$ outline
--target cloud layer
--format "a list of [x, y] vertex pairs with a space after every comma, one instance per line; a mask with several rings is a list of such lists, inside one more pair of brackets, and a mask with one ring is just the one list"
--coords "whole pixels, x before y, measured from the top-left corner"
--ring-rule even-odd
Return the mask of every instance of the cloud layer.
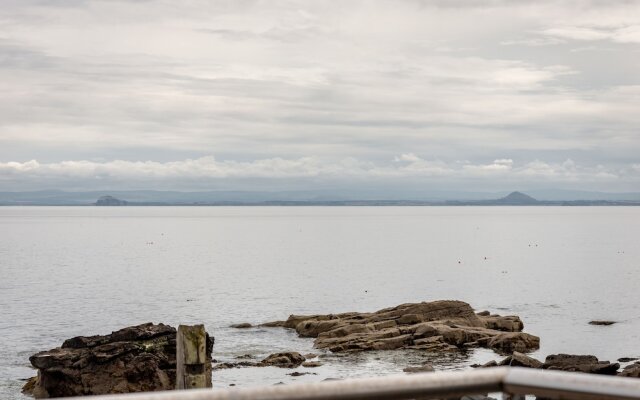
[[[78, 182], [94, 182], [86, 188], [116, 188], [124, 182], [140, 189], [152, 189], [158, 187], [177, 187], [183, 189], [210, 189], [225, 180], [237, 180], [245, 183], [237, 189], [249, 190], [257, 183], [275, 184], [279, 189], [295, 189], [295, 185], [289, 187], [286, 182], [302, 180], [338, 185], [349, 182], [370, 187], [388, 183], [427, 182], [438, 187], [453, 187], [457, 184], [473, 182], [473, 186], [482, 185], [485, 189], [504, 190], [524, 182], [542, 187], [550, 185], [559, 185], [573, 187], [587, 182], [597, 188], [605, 186], [623, 187], [640, 184], [640, 164], [634, 164], [618, 169], [612, 169], [601, 165], [589, 166], [579, 165], [569, 159], [561, 163], [549, 163], [538, 160], [518, 165], [512, 159], [498, 159], [482, 164], [474, 164], [467, 161], [448, 163], [438, 160], [426, 160], [412, 153], [398, 155], [391, 162], [380, 164], [349, 158], [330, 163], [313, 157], [293, 159], [275, 158], [244, 162], [217, 160], [212, 156], [168, 162], [118, 160], [109, 162], [67, 161], [52, 163], [41, 163], [36, 161], [0, 163], [0, 183], [29, 187], [30, 181], [49, 182], [48, 190], [58, 185], [71, 186]], [[501, 181], [503, 185], [497, 185], [492, 181]]]
[[[10, 190], [30, 184], [32, 189], [47, 184], [46, 176], [66, 177], [58, 185], [96, 186], [110, 176], [109, 185], [131, 185], [139, 179], [176, 176], [189, 170], [189, 178], [234, 180], [249, 176], [303, 178], [324, 177], [384, 177], [398, 173], [455, 179], [481, 173], [506, 174], [533, 182], [547, 169], [559, 182], [569, 176], [587, 189], [596, 181], [601, 189], [619, 190], [620, 184], [605, 185], [601, 174], [612, 174], [624, 182], [640, 159], [640, 3], [624, 1], [527, 2], [369, 1], [215, 1], [195, 0], [180, 4], [167, 0], [124, 1], [78, 0], [6, 0], [0, 12], [0, 116], [0, 190]], [[559, 168], [569, 159], [574, 160], [575, 172]]]

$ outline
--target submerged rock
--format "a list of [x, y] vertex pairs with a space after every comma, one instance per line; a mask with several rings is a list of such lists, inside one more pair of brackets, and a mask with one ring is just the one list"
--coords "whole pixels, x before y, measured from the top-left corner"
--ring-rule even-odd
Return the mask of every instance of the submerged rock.
[[231, 328], [240, 329], [244, 329], [251, 328], [253, 325], [249, 323], [237, 323], [239, 324], [234, 324], [230, 325]]
[[[275, 353], [268, 356], [259, 362], [246, 361], [236, 362], [229, 362], [217, 363], [213, 368], [214, 370], [235, 368], [252, 367], [265, 367], [272, 366], [282, 368], [295, 368], [303, 364], [306, 360], [304, 356], [297, 352], [282, 352], [278, 353]], [[239, 358], [246, 358], [241, 356]]]
[[306, 368], [314, 368], [319, 367], [323, 365], [321, 362], [315, 361], [307, 361], [302, 363], [302, 366]]
[[408, 373], [416, 373], [429, 372], [433, 372], [435, 371], [432, 365], [428, 364], [424, 364], [424, 365], [416, 367], [408, 367], [403, 369], [403, 372]]
[[607, 326], [612, 325], [616, 323], [615, 321], [603, 320], [592, 320], [594, 321], [590, 321], [589, 324], [592, 325]]
[[282, 353], [278, 353], [272, 354], [267, 357], [261, 361], [259, 366], [274, 366], [282, 368], [294, 368], [299, 366], [306, 360], [300, 353], [296, 352], [284, 352]]
[[[84, 337], [80, 336], [65, 341], [61, 347], [37, 353], [29, 358], [32, 365], [38, 369], [38, 376], [29, 381], [23, 388], [23, 392], [38, 398], [61, 397], [151, 391], [170, 390], [175, 388], [176, 362], [176, 329], [168, 325], [147, 323], [136, 326], [129, 327], [104, 335]], [[206, 354], [210, 362], [214, 339], [207, 335]]]
[[474, 346], [490, 348], [500, 353], [527, 352], [539, 348], [539, 338], [521, 331], [525, 327], [519, 317], [492, 315], [485, 313], [476, 314], [468, 304], [460, 301], [432, 301], [434, 302], [409, 303], [371, 313], [360, 313], [354, 312], [323, 315], [292, 315], [285, 321], [263, 324], [263, 326], [280, 326], [295, 330], [300, 336], [315, 338], [314, 347], [335, 352], [346, 352], [372, 350], [388, 350], [404, 348], [431, 351], [453, 351]]

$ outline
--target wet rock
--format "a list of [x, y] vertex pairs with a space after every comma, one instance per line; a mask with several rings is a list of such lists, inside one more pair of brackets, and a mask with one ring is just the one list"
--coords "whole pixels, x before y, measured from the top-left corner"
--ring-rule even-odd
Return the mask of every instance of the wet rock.
[[626, 366], [622, 371], [618, 373], [619, 376], [628, 377], [640, 378], [640, 362], [637, 362]]
[[[168, 390], [175, 388], [176, 351], [176, 329], [168, 325], [147, 323], [122, 329], [107, 335], [81, 336], [66, 340], [61, 347], [35, 354], [29, 358], [32, 365], [38, 369], [38, 376], [27, 383], [24, 388], [25, 392], [37, 398], [74, 396]], [[206, 354], [210, 362], [214, 339], [207, 335]]]
[[295, 377], [299, 376], [310, 375], [317, 375], [316, 373], [310, 372], [301, 372], [295, 371], [291, 373], [286, 374]]
[[237, 323], [239, 324], [234, 324], [230, 325], [231, 328], [242, 329], [244, 329], [251, 328], [253, 325], [249, 323]]
[[304, 358], [308, 360], [318, 357], [318, 355], [314, 353], [308, 353], [302, 356], [306, 357]]
[[497, 367], [498, 365], [498, 363], [494, 360], [492, 360], [480, 366], [480, 368], [486, 368]]
[[269, 322], [261, 324], [258, 326], [265, 327], [285, 327], [286, 321], [271, 321], [273, 322]]
[[432, 365], [428, 364], [424, 364], [424, 365], [416, 367], [408, 367], [403, 369], [403, 372], [408, 373], [415, 373], [430, 372], [434, 372], [434, 369]]
[[306, 360], [300, 353], [296, 352], [284, 352], [272, 354], [267, 357], [261, 361], [259, 366], [275, 366], [281, 368], [294, 368], [299, 366]]
[[518, 316], [508, 316], [491, 315], [487, 316], [482, 316], [481, 320], [482, 320], [486, 328], [496, 330], [510, 332], [520, 332], [524, 329], [524, 325]]
[[504, 366], [514, 366], [530, 368], [534, 368], [538, 369], [543, 367], [543, 363], [533, 358], [518, 352], [513, 352], [513, 354], [502, 361], [499, 365]]
[[588, 355], [579, 355], [558, 354], [547, 356], [543, 365], [544, 369], [569, 371], [610, 375], [615, 375], [620, 366], [618, 363], [611, 363], [608, 361], [599, 361], [596, 356]]
[[224, 362], [213, 365], [213, 370], [233, 369], [234, 368], [256, 367], [263, 366], [259, 364], [259, 363], [247, 361], [244, 361], [240, 362], [235, 362], [237, 363], [229, 362]]
[[590, 325], [607, 326], [612, 325], [616, 323], [615, 321], [603, 320], [594, 320], [589, 322]]
[[293, 329], [301, 336], [315, 338], [314, 347], [321, 349], [327, 349], [335, 353], [372, 350], [414, 349], [436, 352], [451, 351], [472, 347], [481, 347], [490, 348], [502, 353], [510, 354], [514, 351], [527, 352], [539, 348], [539, 338], [522, 332], [523, 326], [522, 321], [516, 316], [502, 316], [483, 313], [476, 314], [467, 303], [449, 300], [404, 304], [370, 313], [360, 313], [352, 312], [339, 314], [317, 315], [291, 315], [285, 323], [277, 322], [268, 324]]
[[635, 361], [639, 359], [640, 358], [634, 357], [622, 357], [617, 360], [618, 362], [622, 362], [623, 363]]
[[302, 366], [306, 368], [312, 368], [319, 367], [323, 365], [321, 362], [315, 361], [307, 361], [302, 363]]

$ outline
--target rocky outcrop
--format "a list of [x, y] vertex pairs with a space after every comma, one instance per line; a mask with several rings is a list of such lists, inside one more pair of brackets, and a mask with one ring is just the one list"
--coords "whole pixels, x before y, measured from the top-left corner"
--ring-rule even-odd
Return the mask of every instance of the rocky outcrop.
[[[129, 327], [104, 335], [86, 337], [82, 336], [66, 340], [61, 347], [37, 353], [29, 358], [32, 365], [38, 369], [38, 376], [30, 380], [23, 388], [24, 392], [38, 398], [59, 397], [168, 390], [175, 389], [176, 361], [176, 329], [168, 325], [147, 323], [141, 325]], [[207, 335], [206, 353], [209, 367], [214, 339]]]
[[434, 302], [409, 303], [371, 313], [362, 313], [352, 312], [339, 314], [317, 315], [291, 315], [287, 320], [263, 324], [263, 326], [280, 326], [295, 330], [300, 336], [315, 338], [314, 347], [321, 349], [327, 349], [333, 352], [344, 352], [374, 350], [389, 350], [403, 348], [431, 351], [451, 351], [472, 347], [483, 347], [490, 348], [500, 353], [510, 354], [516, 351], [523, 353], [539, 348], [539, 338], [521, 331], [525, 326], [517, 316], [506, 316], [492, 315], [486, 312], [476, 314], [468, 304], [460, 301], [432, 301]]
[[612, 363], [608, 361], [599, 361], [598, 358], [592, 355], [578, 355], [557, 354], [547, 356], [542, 367], [543, 369], [568, 371], [590, 373], [596, 374], [615, 375], [617, 371], [620, 367], [620, 363]]

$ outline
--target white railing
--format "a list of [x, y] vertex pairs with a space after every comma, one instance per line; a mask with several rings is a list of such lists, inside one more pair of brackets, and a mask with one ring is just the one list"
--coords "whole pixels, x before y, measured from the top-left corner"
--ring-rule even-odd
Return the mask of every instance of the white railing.
[[509, 399], [523, 399], [525, 395], [535, 395], [548, 399], [603, 400], [640, 399], [640, 379], [632, 378], [510, 367], [496, 367], [485, 369], [415, 374], [409, 375], [343, 380], [249, 388], [215, 389], [203, 389], [180, 391], [153, 392], [92, 397], [96, 400], [303, 400], [318, 400], [322, 399], [339, 400], [373, 400], [451, 398], [459, 398], [465, 395], [481, 394], [501, 392]]

